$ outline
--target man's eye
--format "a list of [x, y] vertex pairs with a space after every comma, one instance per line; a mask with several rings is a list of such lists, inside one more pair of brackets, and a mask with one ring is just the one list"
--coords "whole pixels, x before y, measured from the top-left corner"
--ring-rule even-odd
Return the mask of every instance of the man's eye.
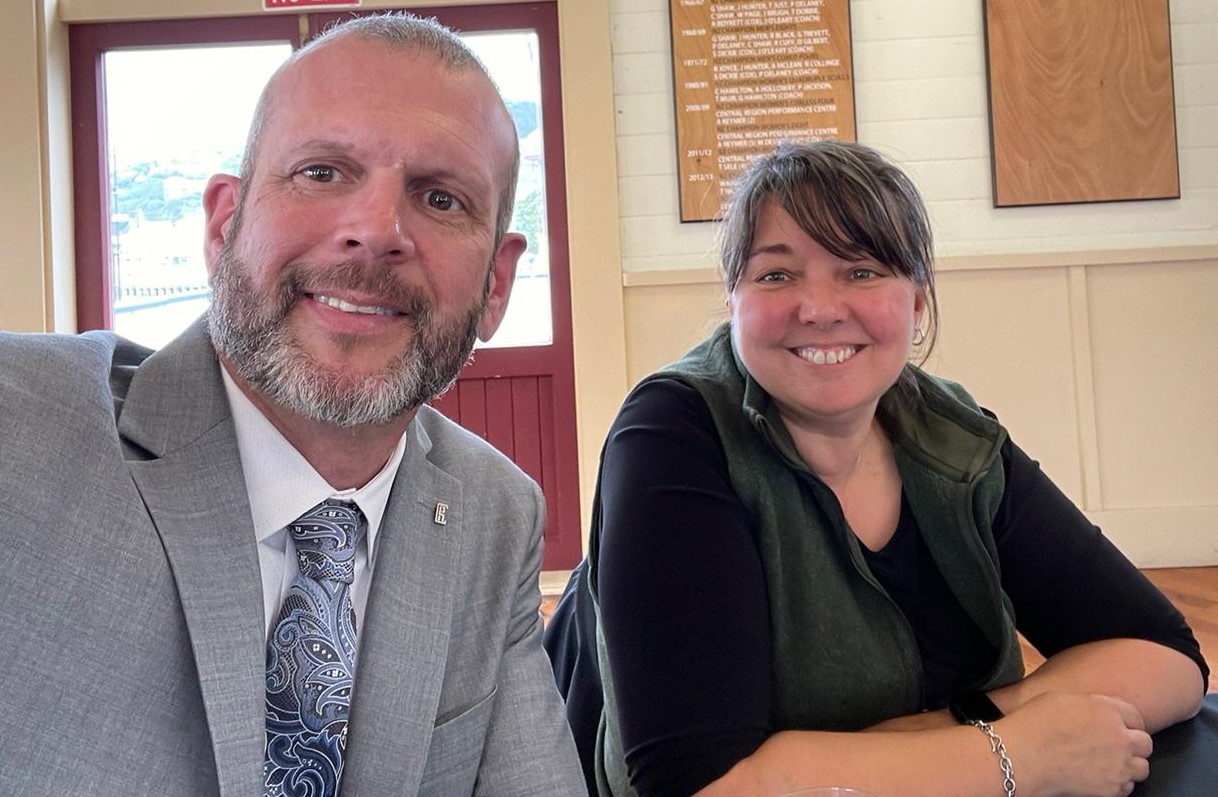
[[443, 211], [459, 210], [463, 208], [462, 202], [449, 192], [439, 189], [434, 189], [426, 192], [423, 199], [430, 208]]
[[312, 181], [325, 183], [337, 181], [340, 177], [340, 173], [334, 167], [323, 165], [309, 165], [300, 170], [300, 174]]

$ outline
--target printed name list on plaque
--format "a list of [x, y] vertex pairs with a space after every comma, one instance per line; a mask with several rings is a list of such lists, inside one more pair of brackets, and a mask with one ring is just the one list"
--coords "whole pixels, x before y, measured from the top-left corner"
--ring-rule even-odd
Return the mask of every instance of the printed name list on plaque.
[[852, 75], [849, 0], [670, 0], [681, 213], [681, 221], [718, 220], [733, 181], [754, 157], [770, 151], [781, 141], [855, 140], [855, 112]]

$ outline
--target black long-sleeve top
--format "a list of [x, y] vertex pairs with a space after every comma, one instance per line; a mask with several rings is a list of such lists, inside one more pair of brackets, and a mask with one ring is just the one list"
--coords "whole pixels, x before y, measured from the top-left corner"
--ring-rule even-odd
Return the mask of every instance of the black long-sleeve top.
[[[641, 796], [691, 794], [718, 778], [770, 737], [770, 631], [765, 577], [747, 511], [735, 493], [709, 410], [695, 389], [675, 379], [657, 379], [634, 391], [612, 427], [604, 455], [600, 489], [602, 519], [598, 577], [600, 615], [615, 686], [622, 739], [632, 782]], [[1007, 485], [993, 525], [1004, 589], [1012, 601], [1018, 630], [1046, 657], [1073, 646], [1100, 639], [1124, 637], [1148, 639], [1185, 653], [1208, 675], [1199, 647], [1181, 614], [1096, 528], [1021, 449], [1008, 441], [1001, 450]], [[958, 688], [984, 672], [993, 654], [933, 564], [905, 501], [895, 535], [881, 551], [866, 553], [868, 566], [904, 613], [915, 632], [924, 670], [923, 709], [939, 709]]]

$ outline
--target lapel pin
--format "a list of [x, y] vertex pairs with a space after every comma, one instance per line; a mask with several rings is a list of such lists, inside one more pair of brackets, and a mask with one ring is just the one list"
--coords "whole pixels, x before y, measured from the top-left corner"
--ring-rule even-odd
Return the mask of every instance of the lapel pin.
[[449, 508], [448, 503], [440, 502], [435, 505], [435, 508], [433, 522], [438, 525], [446, 525], [447, 521], [447, 512]]

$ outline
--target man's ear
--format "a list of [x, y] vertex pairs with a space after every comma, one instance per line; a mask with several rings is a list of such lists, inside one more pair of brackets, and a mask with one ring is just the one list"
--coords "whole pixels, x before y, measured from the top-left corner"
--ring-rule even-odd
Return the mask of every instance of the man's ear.
[[513, 285], [519, 259], [527, 248], [527, 240], [522, 234], [509, 232], [504, 235], [493, 257], [488, 278], [488, 290], [486, 307], [478, 329], [478, 338], [484, 342], [488, 341], [499, 327], [507, 310], [507, 306]]
[[225, 174], [216, 174], [210, 178], [203, 195], [203, 203], [205, 214], [205, 256], [209, 278], [214, 274], [220, 255], [229, 236], [233, 234], [232, 225], [234, 215], [240, 199], [241, 182], [238, 177]]

